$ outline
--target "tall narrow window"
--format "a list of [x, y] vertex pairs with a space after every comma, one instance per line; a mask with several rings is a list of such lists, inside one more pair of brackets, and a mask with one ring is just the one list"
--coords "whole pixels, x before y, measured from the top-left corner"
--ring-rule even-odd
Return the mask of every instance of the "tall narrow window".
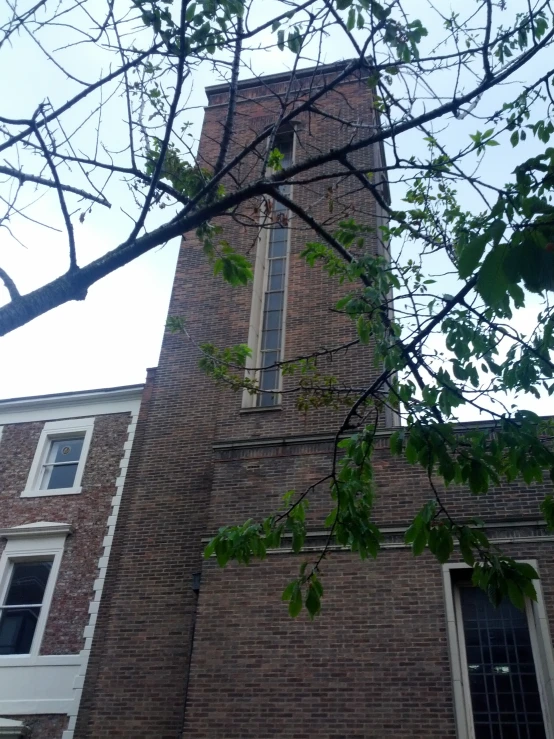
[[520, 611], [506, 599], [496, 609], [490, 602], [486, 593], [479, 589], [461, 586], [459, 590], [460, 608], [464, 634], [469, 688], [474, 723], [475, 739], [546, 739], [545, 726], [528, 621], [525, 611]]
[[37, 624], [43, 604], [46, 587], [52, 566], [52, 560], [26, 562], [12, 562], [9, 584], [2, 604], [0, 608], [0, 655], [21, 654], [26, 654], [30, 653]]
[[[261, 391], [257, 397], [257, 406], [262, 407], [278, 405], [281, 377], [281, 371], [273, 365], [281, 360], [283, 349], [283, 333], [285, 309], [285, 299], [289, 233], [289, 211], [280, 203], [273, 200], [266, 233], [267, 237], [263, 281], [261, 327], [259, 335], [258, 365], [261, 369], [259, 373], [259, 387]], [[279, 133], [275, 140], [275, 146], [283, 156], [281, 164], [284, 169], [292, 163], [293, 155], [294, 133], [291, 129]], [[282, 186], [281, 191], [288, 195], [290, 191], [290, 186]]]

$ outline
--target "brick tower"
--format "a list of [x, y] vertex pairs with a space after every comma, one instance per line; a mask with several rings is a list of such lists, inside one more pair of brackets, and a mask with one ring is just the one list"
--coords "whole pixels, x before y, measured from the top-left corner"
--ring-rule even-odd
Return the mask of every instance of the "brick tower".
[[[259, 401], [216, 386], [198, 368], [198, 344], [209, 342], [221, 347], [249, 342], [258, 366], [345, 342], [353, 330], [343, 316], [329, 312], [339, 288], [318, 269], [310, 269], [298, 255], [314, 236], [289, 214], [259, 232], [259, 203], [254, 202], [220, 221], [226, 240], [256, 261], [254, 282], [247, 288], [233, 288], [214, 277], [200, 243], [188, 235], [181, 249], [170, 307], [171, 316], [184, 316], [192, 342], [180, 334], [165, 334], [159, 366], [143, 403], [96, 630], [76, 733], [76, 738], [237, 739], [293, 738], [438, 739], [471, 737], [470, 671], [458, 635], [465, 601], [458, 586], [463, 568], [443, 568], [426, 555], [415, 560], [401, 542], [406, 523], [429, 497], [424, 474], [389, 456], [388, 428], [392, 419], [380, 416], [376, 468], [379, 496], [376, 517], [387, 535], [377, 562], [363, 562], [351, 553], [335, 550], [324, 567], [324, 611], [315, 622], [290, 618], [278, 595], [303, 560], [284, 547], [261, 563], [222, 570], [201, 555], [207, 539], [221, 526], [263, 516], [278, 508], [285, 490], [305, 488], [326, 473], [341, 412], [329, 409], [306, 414], [295, 407], [291, 378], [262, 372], [257, 378], [265, 392]], [[544, 489], [530, 491], [500, 490], [474, 505], [462, 489], [447, 493], [454, 511], [461, 515], [478, 514], [492, 520], [509, 553], [542, 563], [544, 598], [528, 616], [541, 697], [535, 714], [550, 715], [552, 664], [545, 613], [554, 607], [553, 547], [534, 514]], [[332, 148], [377, 124], [367, 80], [360, 73], [345, 80], [279, 133], [279, 146], [287, 164]], [[338, 65], [242, 82], [239, 87], [236, 127], [229, 157], [277, 118], [282, 97], [294, 90], [296, 104], [345, 68]], [[293, 185], [291, 198], [333, 228], [335, 222], [352, 215], [359, 222], [377, 225], [382, 216], [376, 203], [350, 181], [324, 179], [332, 171], [325, 165], [317, 182]], [[209, 87], [199, 155], [207, 167], [214, 166], [229, 98], [226, 86]], [[378, 370], [371, 360], [371, 346], [337, 357], [337, 375], [355, 383], [367, 382]], [[380, 149], [358, 151], [356, 166], [375, 171], [383, 161]], [[243, 181], [260, 164], [254, 153], [234, 175]], [[314, 521], [325, 509], [325, 490], [313, 505]], [[312, 530], [307, 547], [318, 547], [318, 529]], [[488, 716], [478, 737], [493, 735]], [[377, 238], [367, 247], [385, 253]], [[529, 687], [530, 705], [539, 695]]]

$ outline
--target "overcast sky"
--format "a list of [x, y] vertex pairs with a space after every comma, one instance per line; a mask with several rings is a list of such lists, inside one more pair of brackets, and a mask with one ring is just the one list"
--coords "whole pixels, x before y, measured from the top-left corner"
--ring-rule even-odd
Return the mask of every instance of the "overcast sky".
[[[85, 301], [65, 304], [0, 339], [0, 397], [6, 398], [139, 383], [144, 381], [146, 368], [157, 365], [180, 240], [176, 239], [168, 245], [147, 254], [91, 287]], [[23, 245], [16, 243], [5, 230], [0, 229], [1, 264], [15, 280], [21, 292], [29, 291], [66, 270], [67, 246], [55, 193], [48, 193], [27, 212], [61, 229], [57, 232], [29, 222], [19, 222], [17, 234]], [[2, 47], [1, 68], [16, 70], [14, 74], [3, 74], [0, 80], [0, 114], [11, 117], [31, 117], [38, 103], [48, 97], [54, 105], [62, 103], [79, 89], [46, 59], [31, 38], [21, 33], [11, 48]], [[130, 221], [125, 212], [132, 212], [133, 204], [124, 184], [110, 190], [112, 209], [96, 207], [82, 224], [74, 218], [75, 233], [80, 263], [85, 263], [118, 244], [128, 234]], [[189, 101], [192, 137], [197, 138], [201, 130], [202, 108], [207, 103], [204, 87], [222, 80], [206, 65], [195, 78]], [[106, 67], [106, 60], [89, 45], [77, 54], [71, 49], [71, 72], [81, 78], [95, 80]], [[293, 55], [260, 51], [256, 62], [268, 73], [287, 70], [293, 62]], [[105, 110], [103, 123], [115, 128], [122, 124], [119, 106], [113, 114], [108, 104]], [[34, 186], [25, 185], [29, 201], [35, 198]], [[0, 302], [7, 302], [7, 292], [0, 286]], [[60, 45], [65, 39], [65, 29], [57, 30]], [[55, 37], [50, 48], [57, 47]], [[247, 69], [243, 76], [251, 76]]]

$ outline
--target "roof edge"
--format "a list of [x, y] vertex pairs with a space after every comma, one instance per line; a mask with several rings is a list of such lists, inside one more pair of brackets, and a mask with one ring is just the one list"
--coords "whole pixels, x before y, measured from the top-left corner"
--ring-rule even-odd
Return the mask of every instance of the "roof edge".
[[[292, 74], [298, 79], [309, 77], [315, 73], [320, 74], [342, 70], [353, 60], [349, 59], [327, 64], [322, 64], [291, 71], [266, 75], [239, 80], [238, 85], [238, 89], [243, 89], [258, 86], [262, 83], [267, 84], [282, 82], [288, 80]], [[229, 83], [219, 83], [205, 87], [205, 91], [207, 95], [220, 93], [228, 91], [229, 87]]]

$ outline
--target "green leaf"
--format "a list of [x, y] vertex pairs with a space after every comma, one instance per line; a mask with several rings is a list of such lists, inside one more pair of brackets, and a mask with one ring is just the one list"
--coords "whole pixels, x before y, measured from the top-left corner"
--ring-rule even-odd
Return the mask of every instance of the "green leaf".
[[302, 44], [302, 38], [297, 28], [296, 28], [289, 32], [287, 41], [289, 49], [292, 53], [297, 54], [300, 52]]
[[347, 29], [348, 31], [352, 31], [355, 25], [356, 21], [356, 10], [352, 7], [351, 7], [348, 14], [347, 25], [346, 23]]
[[529, 563], [521, 562], [516, 562], [514, 565], [515, 569], [524, 577], [530, 580], [539, 579], [539, 576], [535, 569]]
[[497, 307], [501, 304], [507, 293], [509, 282], [506, 275], [505, 268], [505, 262], [506, 250], [502, 244], [493, 248], [485, 258], [479, 272], [477, 283], [477, 289], [486, 303], [492, 307]]
[[306, 598], [306, 602], [305, 604], [311, 620], [318, 614], [321, 609], [320, 595], [316, 586], [311, 583], [308, 588], [308, 592]]
[[283, 51], [285, 43], [284, 38], [285, 40], [284, 30], [279, 30], [277, 36], [277, 45], [279, 49], [279, 50]]
[[290, 616], [294, 618], [299, 615], [302, 609], [302, 592], [297, 581], [291, 595], [288, 611]]
[[362, 344], [366, 345], [369, 343], [371, 334], [370, 329], [370, 324], [363, 315], [360, 315], [357, 320], [357, 329], [358, 335]]
[[421, 527], [417, 532], [417, 533], [412, 544], [412, 551], [414, 556], [418, 556], [422, 554], [427, 544], [428, 538], [428, 531], [426, 527]]
[[525, 606], [525, 600], [524, 595], [522, 591], [516, 583], [512, 580], [508, 578], [507, 583], [508, 595], [511, 601], [518, 609], [523, 610]]
[[459, 537], [459, 541], [460, 551], [463, 559], [466, 564], [473, 567], [475, 560], [471, 546], [471, 542], [472, 540], [469, 531], [466, 527], [463, 527], [460, 533]]
[[551, 495], [547, 495], [540, 505], [540, 509], [543, 516], [547, 524], [548, 530], [554, 530], [554, 497]]
[[397, 456], [401, 454], [403, 447], [403, 439], [400, 431], [395, 431], [391, 434], [390, 441], [390, 450], [392, 454]]
[[347, 8], [352, 4], [352, 0], [336, 0], [336, 6], [338, 10], [343, 10]]
[[288, 584], [282, 594], [282, 601], [290, 601], [293, 595], [295, 590], [298, 586], [298, 582], [295, 580]]
[[462, 279], [468, 278], [476, 268], [483, 255], [488, 239], [487, 234], [483, 234], [470, 240], [463, 248], [459, 256], [458, 265], [458, 270], [459, 274]]

